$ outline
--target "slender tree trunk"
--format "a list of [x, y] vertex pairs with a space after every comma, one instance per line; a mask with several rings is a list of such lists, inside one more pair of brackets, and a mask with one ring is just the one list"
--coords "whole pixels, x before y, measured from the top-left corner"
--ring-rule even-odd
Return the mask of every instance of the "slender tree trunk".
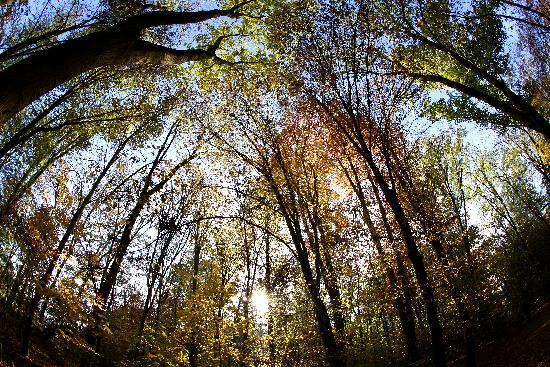
[[[196, 233], [195, 240], [194, 248], [193, 265], [193, 276], [191, 284], [191, 290], [192, 298], [194, 298], [196, 294], [198, 285], [198, 281], [199, 267], [201, 248], [201, 242], [199, 228], [199, 223], [197, 223]], [[197, 331], [193, 326], [193, 330], [191, 332], [190, 339], [188, 347], [189, 353], [189, 363], [190, 367], [198, 367], [198, 354], [197, 335]], [[193, 300], [192, 307], [195, 307], [195, 300]]]
[[322, 339], [326, 349], [326, 355], [328, 362], [331, 367], [338, 367], [344, 365], [340, 348], [333, 333], [329, 315], [325, 304], [321, 297], [308, 261], [307, 263], [300, 261], [300, 265], [305, 279], [310, 296], [314, 304], [315, 314], [316, 319]]
[[[408, 359], [411, 363], [417, 361], [420, 357], [417, 345], [416, 333], [413, 314], [410, 305], [410, 301], [407, 297], [408, 286], [404, 287], [401, 281], [402, 293], [400, 291], [397, 277], [393, 268], [387, 263], [386, 256], [381, 240], [381, 236], [374, 223], [371, 217], [364, 192], [361, 186], [358, 173], [351, 160], [348, 160], [353, 178], [344, 167], [342, 167], [347, 178], [358, 198], [362, 211], [362, 218], [369, 231], [373, 242], [377, 251], [381, 256], [384, 262], [386, 275], [392, 289], [395, 293], [393, 305], [397, 312], [402, 330]], [[383, 204], [376, 188], [371, 179], [371, 185], [373, 189], [382, 218], [388, 239], [390, 243], [394, 242], [393, 230], [389, 224]], [[401, 260], [399, 251], [397, 251], [398, 265], [398, 270], [400, 270], [399, 263], [403, 265]], [[402, 273], [400, 272], [400, 278], [403, 278]]]
[[312, 300], [314, 306], [315, 316], [321, 337], [326, 350], [326, 357], [328, 362], [331, 367], [338, 367], [344, 365], [341, 355], [341, 351], [334, 335], [328, 311], [326, 306], [321, 296], [317, 281], [315, 279], [310, 265], [308, 255], [300, 236], [297, 232], [291, 231], [293, 239], [298, 256], [298, 261], [307, 286], [308, 292]]
[[315, 223], [317, 223], [320, 240], [318, 244], [319, 250], [321, 273], [329, 298], [334, 322], [334, 326], [337, 336], [337, 342], [343, 350], [344, 346], [345, 322], [340, 290], [339, 288], [337, 275], [333, 265], [331, 257], [326, 246], [328, 246], [328, 240], [326, 235], [320, 218], [316, 218]]
[[446, 366], [446, 347], [443, 338], [443, 331], [439, 319], [438, 307], [436, 302], [432, 285], [427, 273], [422, 254], [419, 250], [414, 237], [412, 229], [398, 198], [395, 189], [390, 187], [379, 169], [369, 148], [363, 139], [361, 130], [356, 126], [356, 134], [360, 142], [359, 153], [363, 156], [371, 170], [377, 183], [391, 208], [405, 243], [408, 257], [412, 263], [425, 305], [432, 342], [434, 365], [437, 367], [442, 367]]
[[[147, 195], [140, 195], [136, 204], [127, 219], [122, 234], [115, 250], [114, 258], [108, 270], [104, 279], [101, 283], [96, 296], [96, 301], [93, 307], [92, 312], [95, 328], [89, 341], [93, 344], [97, 344], [97, 339], [95, 334], [102, 323], [106, 312], [106, 308], [110, 298], [109, 297], [115, 284], [121, 265], [131, 241], [131, 234], [138, 217], [148, 200]], [[144, 190], [142, 193], [148, 191]]]
[[[273, 293], [273, 287], [271, 275], [271, 264], [270, 247], [270, 243], [269, 236], [266, 235], [265, 240], [265, 257], [266, 261], [265, 280], [265, 285], [267, 296], [270, 301]], [[267, 322], [267, 334], [269, 338], [268, 340], [269, 360], [269, 366], [272, 367], [275, 365], [275, 345], [272, 337], [273, 331], [273, 317], [271, 312], [269, 312]], [[267, 227], [267, 221], [266, 223], [266, 229]]]
[[398, 308], [401, 309], [400, 321], [402, 324], [403, 331], [405, 335], [406, 345], [409, 357], [412, 363], [420, 359], [420, 354], [418, 350], [416, 332], [414, 312], [412, 305], [412, 297], [407, 270], [403, 261], [403, 255], [398, 251], [396, 255], [397, 261], [397, 271], [400, 287], [403, 295], [398, 298], [399, 302]]
[[88, 193], [84, 198], [73, 215], [46, 269], [39, 281], [36, 289], [27, 310], [27, 316], [24, 322], [22, 336], [21, 350], [20, 354], [27, 357], [32, 329], [32, 324], [35, 314], [43, 295], [44, 290], [47, 288], [54, 270], [56, 268], [59, 258], [62, 254], [82, 215], [85, 209], [90, 202], [101, 182], [113, 164], [117, 161], [120, 154], [129, 140], [131, 136], [123, 141], [117, 148], [107, 164], [93, 183]]
[[71, 148], [71, 146], [65, 150], [46, 159], [43, 163], [41, 162], [37, 170], [33, 172], [34, 167], [29, 167], [18, 181], [13, 186], [9, 194], [0, 208], [0, 223], [4, 222], [9, 215], [13, 214], [15, 208], [17, 203], [25, 194], [30, 187], [38, 180], [41, 175], [59, 159], [68, 153]]
[[6, 297], [6, 305], [11, 307], [21, 293], [25, 291], [26, 287], [24, 283], [27, 278], [31, 268], [31, 255], [30, 252], [22, 262], [22, 264], [16, 274]]

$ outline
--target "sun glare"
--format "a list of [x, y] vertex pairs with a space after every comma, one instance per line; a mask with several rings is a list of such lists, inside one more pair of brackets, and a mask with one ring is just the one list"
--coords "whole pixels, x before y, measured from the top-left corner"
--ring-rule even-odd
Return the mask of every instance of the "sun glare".
[[265, 315], [269, 309], [269, 299], [267, 294], [262, 290], [257, 290], [253, 292], [251, 299], [252, 304], [257, 313], [260, 317]]

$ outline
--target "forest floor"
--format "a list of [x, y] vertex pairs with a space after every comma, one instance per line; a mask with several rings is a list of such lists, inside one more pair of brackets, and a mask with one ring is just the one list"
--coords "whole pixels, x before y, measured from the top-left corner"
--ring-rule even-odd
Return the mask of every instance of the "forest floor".
[[487, 345], [481, 349], [478, 359], [479, 367], [550, 367], [550, 302], [547, 302], [535, 312], [533, 316], [529, 321], [522, 325], [511, 329], [501, 340]]
[[30, 353], [30, 358], [26, 359], [19, 356], [20, 347], [18, 337], [20, 333], [10, 315], [0, 315], [0, 367], [58, 367], [60, 363], [56, 363], [49, 355], [51, 351], [51, 343], [40, 338], [34, 338]]
[[[481, 348], [478, 355], [478, 367], [550, 367], [550, 302], [547, 302], [535, 312], [532, 318], [524, 324], [511, 329], [498, 341], [490, 343]], [[18, 356], [18, 343], [7, 335], [5, 325], [1, 325], [4, 330], [0, 330], [0, 367], [55, 367], [59, 366], [48, 352], [51, 348], [46, 341], [35, 340], [29, 359], [24, 359]], [[464, 361], [456, 361], [451, 366], [456, 367], [461, 367]], [[63, 356], [56, 356], [57, 359]]]

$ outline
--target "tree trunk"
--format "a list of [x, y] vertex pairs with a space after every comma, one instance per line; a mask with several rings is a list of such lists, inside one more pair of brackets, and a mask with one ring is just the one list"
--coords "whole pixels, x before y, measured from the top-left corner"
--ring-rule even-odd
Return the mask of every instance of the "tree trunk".
[[[312, 300], [314, 307], [315, 316], [319, 330], [326, 352], [326, 357], [328, 362], [331, 367], [339, 367], [344, 365], [336, 339], [334, 335], [328, 311], [320, 294], [319, 288], [313, 274], [305, 247], [301, 238], [297, 231], [291, 230], [291, 234], [293, 239], [298, 256], [298, 261], [307, 286], [308, 292]], [[289, 219], [286, 220], [288, 225]]]
[[[321, 296], [318, 284], [313, 274], [310, 263], [308, 252], [301, 234], [301, 227], [299, 221], [296, 219], [298, 214], [290, 214], [289, 210], [297, 212], [295, 203], [288, 205], [285, 200], [270, 172], [266, 170], [262, 172], [267, 180], [273, 193], [274, 193], [295, 247], [297, 258], [299, 264], [306, 284], [309, 295], [313, 303], [316, 320], [321, 339], [325, 348], [325, 354], [330, 367], [339, 367], [345, 365], [333, 331], [331, 322], [328, 310]], [[288, 189], [292, 189], [287, 180]], [[280, 163], [283, 164], [282, 159], [279, 155]]]
[[20, 354], [27, 357], [29, 349], [30, 339], [32, 332], [32, 324], [37, 309], [40, 303], [44, 291], [47, 287], [54, 270], [56, 268], [58, 260], [64, 251], [67, 243], [83, 213], [103, 179], [111, 167], [116, 161], [129, 140], [131, 136], [123, 141], [117, 148], [107, 164], [93, 183], [88, 193], [78, 207], [72, 217], [70, 222], [65, 231], [44, 273], [39, 281], [33, 297], [29, 305], [23, 327], [21, 349]]
[[[372, 240], [378, 253], [380, 254], [384, 262], [386, 275], [392, 289], [395, 293], [393, 305], [397, 312], [402, 330], [408, 359], [412, 363], [418, 360], [420, 357], [418, 350], [414, 318], [407, 295], [408, 288], [401, 282], [403, 292], [400, 292], [397, 276], [393, 268], [387, 263], [386, 256], [381, 240], [381, 236], [374, 223], [371, 217], [364, 192], [361, 185], [358, 173], [351, 160], [348, 160], [353, 178], [344, 167], [342, 167], [347, 178], [358, 198], [362, 211], [362, 218], [369, 231]], [[394, 242], [393, 230], [389, 224], [387, 216], [378, 192], [371, 179], [371, 183], [382, 217], [387, 236], [390, 243]], [[398, 265], [398, 270], [400, 270], [399, 264], [401, 259], [399, 251], [397, 251]], [[402, 278], [402, 272], [400, 272], [400, 278]]]
[[247, 3], [240, 3], [229, 9], [223, 10], [217, 9], [208, 11], [186, 12], [161, 11], [149, 12], [134, 16], [104, 30], [71, 39], [34, 53], [0, 72], [0, 125], [41, 96], [58, 86], [83, 73], [104, 66], [120, 66], [149, 63], [154, 64], [171, 65], [191, 61], [211, 59], [221, 61], [214, 53], [219, 45], [218, 40], [214, 45], [204, 49], [176, 50], [154, 44], [140, 39], [141, 31], [147, 28], [164, 25], [198, 23], [210, 19], [223, 16], [239, 17], [237, 10]]
[[446, 366], [446, 348], [443, 339], [443, 333], [441, 325], [439, 321], [438, 308], [435, 298], [431, 282], [427, 273], [422, 255], [419, 250], [414, 237], [412, 229], [394, 188], [390, 188], [384, 177], [380, 171], [369, 148], [364, 140], [359, 126], [356, 123], [355, 134], [359, 141], [358, 151], [364, 158], [371, 170], [377, 183], [382, 191], [393, 213], [400, 230], [407, 249], [407, 255], [413, 266], [425, 305], [431, 336], [434, 364], [437, 367], [442, 367]]
[[[273, 291], [271, 264], [270, 245], [269, 236], [266, 235], [265, 240], [265, 262], [266, 260], [265, 268], [266, 266], [265, 275], [265, 287], [268, 299], [271, 299]], [[269, 353], [269, 366], [271, 367], [275, 365], [275, 346], [274, 341], [272, 337], [273, 329], [273, 316], [271, 312], [269, 312], [267, 322], [268, 347]], [[267, 220], [265, 226], [267, 229]]]
[[[199, 231], [199, 223], [197, 223], [196, 233], [195, 240], [193, 262], [193, 276], [191, 284], [191, 292], [193, 298], [196, 294], [198, 285], [198, 278], [200, 257], [201, 247]], [[189, 344], [188, 348], [189, 352], [189, 363], [190, 367], [198, 367], [198, 353], [197, 336], [197, 332], [194, 327], [191, 332]], [[193, 308], [196, 301], [194, 299], [192, 305]]]

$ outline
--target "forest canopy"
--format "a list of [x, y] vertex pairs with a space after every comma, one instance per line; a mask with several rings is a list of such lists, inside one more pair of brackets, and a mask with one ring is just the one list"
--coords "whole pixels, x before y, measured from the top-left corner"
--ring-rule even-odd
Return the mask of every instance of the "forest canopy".
[[[544, 366], [550, 362], [550, 231], [550, 5], [544, 0], [246, 0], [57, 0], [3, 0], [0, 4], [0, 366], [331, 366]], [[538, 334], [520, 346], [502, 343], [529, 332]]]

